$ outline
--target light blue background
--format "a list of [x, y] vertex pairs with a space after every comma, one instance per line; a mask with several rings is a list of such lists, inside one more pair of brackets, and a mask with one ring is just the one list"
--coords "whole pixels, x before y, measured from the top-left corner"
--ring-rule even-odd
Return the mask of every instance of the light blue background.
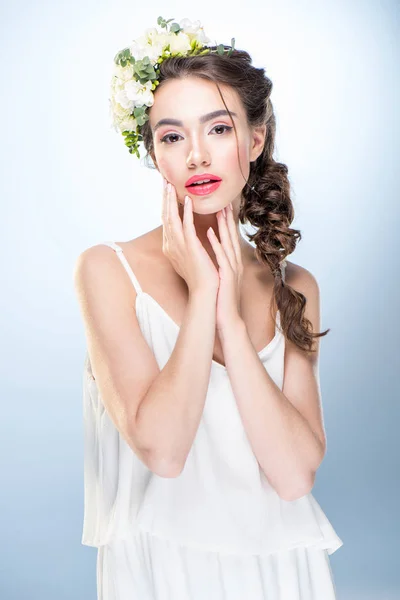
[[83, 514], [82, 373], [86, 341], [71, 278], [75, 260], [84, 249], [104, 240], [129, 240], [161, 224], [161, 178], [129, 154], [121, 137], [111, 129], [108, 112], [109, 81], [114, 54], [156, 23], [157, 17], [200, 19], [210, 38], [249, 50], [256, 65], [265, 67], [274, 84], [272, 98], [278, 121], [276, 158], [288, 165], [296, 213], [294, 224], [304, 236], [291, 259], [314, 273], [321, 288], [322, 326], [332, 330], [321, 342], [320, 373], [328, 452], [320, 468], [313, 493], [345, 544], [330, 558], [340, 600], [391, 600], [400, 597], [398, 545], [399, 533], [399, 280], [399, 197], [398, 188], [399, 134], [399, 4], [394, 1], [249, 1], [224, 4], [204, 0], [195, 13], [186, 2], [153, 2], [151, 11], [129, 1], [96, 0], [60, 2], [20, 0], [1, 4], [1, 206], [2, 275], [1, 320], [2, 433], [0, 437], [1, 505], [0, 597], [5, 600], [95, 600], [95, 550], [80, 544]]

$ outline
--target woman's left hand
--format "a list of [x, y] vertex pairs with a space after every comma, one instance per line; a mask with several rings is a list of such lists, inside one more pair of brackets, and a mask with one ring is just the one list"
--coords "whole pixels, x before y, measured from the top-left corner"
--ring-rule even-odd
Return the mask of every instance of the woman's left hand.
[[225, 209], [226, 217], [221, 209], [217, 214], [220, 242], [211, 227], [208, 231], [207, 234], [217, 259], [219, 267], [219, 277], [220, 277], [216, 309], [216, 329], [222, 333], [237, 324], [242, 319], [241, 315], [240, 302], [241, 286], [243, 271], [243, 266], [240, 247], [237, 230], [234, 220], [232, 208], [228, 205]]

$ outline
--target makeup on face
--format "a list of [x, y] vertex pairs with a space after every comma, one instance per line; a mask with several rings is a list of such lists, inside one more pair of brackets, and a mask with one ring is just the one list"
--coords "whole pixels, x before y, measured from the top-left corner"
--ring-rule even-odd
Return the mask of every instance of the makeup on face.
[[193, 186], [190, 187], [190, 193], [198, 196], [202, 196], [209, 195], [215, 191], [220, 185], [222, 181], [223, 180], [221, 180], [206, 184], [197, 184]]
[[190, 193], [200, 196], [209, 195], [218, 188], [222, 181], [220, 177], [211, 173], [200, 173], [202, 174], [195, 175], [191, 177], [186, 181], [185, 186]]
[[244, 150], [241, 146], [246, 145], [243, 112], [235, 92], [229, 88], [222, 88], [227, 107], [222, 107], [219, 94], [212, 83], [196, 78], [190, 78], [179, 80], [171, 80], [158, 90], [150, 113], [155, 153], [160, 171], [175, 185], [178, 201], [183, 202], [183, 198], [187, 194], [198, 201], [215, 200], [220, 204], [221, 199], [236, 198], [243, 186], [243, 179], [247, 176], [245, 168], [241, 170], [238, 159], [238, 151], [241, 158]]

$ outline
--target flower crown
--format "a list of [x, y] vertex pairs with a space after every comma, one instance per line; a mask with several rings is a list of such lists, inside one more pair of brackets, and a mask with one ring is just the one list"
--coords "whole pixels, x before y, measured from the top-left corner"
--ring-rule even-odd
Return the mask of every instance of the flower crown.
[[184, 19], [177, 23], [168, 24], [174, 19], [166, 20], [158, 16], [157, 23], [165, 32], [152, 28], [147, 29], [144, 35], [133, 41], [130, 46], [118, 52], [114, 59], [114, 70], [111, 85], [111, 96], [109, 100], [110, 113], [114, 129], [123, 135], [130, 153], [140, 158], [138, 147], [143, 138], [141, 134], [141, 127], [149, 118], [147, 110], [154, 102], [154, 96], [153, 92], [159, 84], [159, 66], [165, 60], [174, 56], [189, 56], [213, 53], [230, 56], [234, 49], [235, 38], [231, 38], [231, 47], [215, 44], [216, 49], [212, 50], [207, 44], [210, 40], [205, 35], [199, 21], [192, 22], [188, 19]]

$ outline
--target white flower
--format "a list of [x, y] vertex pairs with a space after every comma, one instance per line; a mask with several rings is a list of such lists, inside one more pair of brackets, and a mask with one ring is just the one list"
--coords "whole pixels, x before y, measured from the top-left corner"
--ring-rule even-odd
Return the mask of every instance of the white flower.
[[129, 63], [127, 66], [123, 67], [121, 65], [115, 64], [114, 67], [114, 75], [123, 82], [127, 81], [133, 77], [133, 66]]
[[146, 55], [154, 66], [161, 55], [165, 47], [169, 42], [167, 34], [158, 32], [155, 28], [147, 29], [146, 34], [133, 41], [130, 47], [130, 51], [135, 60], [142, 60]]
[[129, 115], [123, 119], [120, 120], [119, 123], [120, 132], [127, 131], [136, 131], [137, 127], [137, 120], [133, 117]]
[[119, 104], [113, 97], [111, 100], [113, 109], [116, 117], [119, 119], [124, 119], [129, 116], [132, 111], [130, 111], [127, 109], [123, 108], [121, 104]]
[[110, 98], [109, 103], [109, 112], [112, 124], [112, 125], [117, 132], [121, 133], [126, 130], [131, 131], [136, 131], [137, 127], [137, 122], [135, 118], [129, 113], [129, 111], [122, 108], [121, 105], [115, 102], [114, 98]]
[[193, 22], [186, 18], [180, 21], [179, 25], [184, 31], [184, 33], [188, 35], [190, 41], [196, 40], [203, 46], [211, 40], [205, 36], [203, 28], [198, 20]]
[[147, 56], [154, 66], [160, 53], [160, 48], [157, 46], [155, 46], [135, 40], [132, 43], [130, 50], [133, 57], [138, 61], [142, 59]]
[[[113, 77], [111, 83], [111, 91], [110, 89], [112, 100], [116, 103], [117, 101], [116, 99], [118, 95], [119, 94], [124, 91], [124, 86], [126, 82], [116, 77]], [[116, 104], [116, 106], [120, 106], [118, 103], [118, 105]], [[125, 103], [126, 105], [126, 100]]]
[[152, 85], [152, 81], [148, 81], [144, 84], [134, 80], [131, 80], [126, 83], [123, 91], [119, 93], [116, 99], [123, 107], [133, 109], [133, 107], [152, 106], [154, 102], [154, 96], [151, 89]]
[[130, 99], [128, 97], [125, 88], [123, 88], [115, 93], [114, 98], [115, 98], [115, 102], [118, 103], [121, 107], [130, 112], [132, 112], [134, 107], [134, 102]]
[[191, 47], [191, 41], [186, 33], [180, 32], [177, 34], [173, 33], [169, 35], [168, 39], [170, 46], [170, 50], [172, 54], [181, 53], [185, 54], [186, 52], [190, 51]]
[[196, 33], [197, 31], [201, 26], [201, 24], [199, 20], [195, 21], [194, 22], [187, 18], [183, 18], [179, 23], [180, 28], [184, 29], [185, 33]]
[[152, 43], [152, 41], [157, 39], [160, 34], [159, 33], [157, 29], [153, 27], [154, 28], [149, 28], [145, 30], [145, 36], [147, 40], [147, 43]]

